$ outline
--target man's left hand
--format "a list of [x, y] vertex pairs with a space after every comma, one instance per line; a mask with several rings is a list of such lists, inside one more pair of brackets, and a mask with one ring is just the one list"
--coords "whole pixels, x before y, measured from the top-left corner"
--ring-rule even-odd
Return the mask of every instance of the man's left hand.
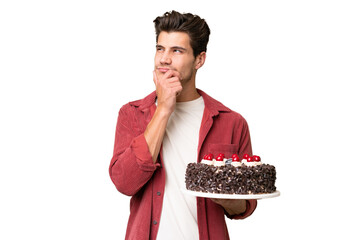
[[222, 206], [229, 215], [237, 215], [245, 212], [246, 210], [246, 200], [242, 199], [217, 199], [211, 198], [212, 201]]

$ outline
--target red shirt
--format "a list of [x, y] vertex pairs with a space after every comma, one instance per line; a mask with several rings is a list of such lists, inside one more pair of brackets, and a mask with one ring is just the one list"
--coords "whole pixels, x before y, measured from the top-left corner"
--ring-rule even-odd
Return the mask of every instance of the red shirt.
[[[165, 170], [162, 166], [162, 156], [161, 151], [158, 161], [154, 164], [144, 136], [144, 132], [156, 109], [156, 93], [155, 91], [143, 99], [128, 103], [120, 109], [117, 123], [113, 156], [109, 170], [111, 179], [119, 192], [132, 197], [130, 201], [130, 215], [125, 239], [138, 240], [156, 239], [157, 232], [159, 228], [165, 182]], [[231, 157], [235, 152], [240, 156], [246, 153], [252, 155], [250, 136], [246, 120], [239, 114], [226, 107], [200, 90], [197, 91], [203, 98], [205, 106], [204, 112], [199, 135], [198, 154], [198, 163], [204, 154], [224, 152], [225, 157]], [[200, 240], [212, 239], [216, 240], [229, 239], [224, 214], [233, 219], [243, 219], [252, 214], [257, 204], [257, 200], [247, 200], [247, 209], [242, 215], [229, 216], [221, 206], [206, 198], [197, 198], [197, 211], [199, 234]]]

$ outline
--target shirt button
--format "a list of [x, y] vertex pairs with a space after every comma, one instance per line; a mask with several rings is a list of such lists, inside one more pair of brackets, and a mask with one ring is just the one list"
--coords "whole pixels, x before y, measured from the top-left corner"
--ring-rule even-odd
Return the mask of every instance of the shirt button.
[[161, 194], [161, 192], [158, 191], [157, 194], [159, 197]]
[[157, 223], [156, 219], [155, 221], [154, 219], [153, 224], [156, 225]]

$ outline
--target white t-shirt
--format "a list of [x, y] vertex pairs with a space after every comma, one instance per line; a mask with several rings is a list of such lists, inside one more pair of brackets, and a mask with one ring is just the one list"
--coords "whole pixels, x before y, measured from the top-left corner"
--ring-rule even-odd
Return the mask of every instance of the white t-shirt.
[[204, 102], [202, 96], [192, 101], [176, 103], [176, 108], [169, 119], [163, 141], [163, 162], [166, 174], [164, 198], [161, 216], [157, 238], [159, 240], [185, 240], [189, 239], [193, 240], [199, 239], [199, 234], [197, 220], [197, 210], [196, 197], [184, 194], [180, 189], [185, 188], [185, 173], [188, 162], [197, 162], [197, 152], [199, 137], [199, 132], [204, 109]]

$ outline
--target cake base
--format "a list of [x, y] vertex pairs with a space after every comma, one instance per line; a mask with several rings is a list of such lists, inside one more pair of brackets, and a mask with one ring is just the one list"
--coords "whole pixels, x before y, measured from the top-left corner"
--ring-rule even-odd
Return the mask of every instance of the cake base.
[[182, 189], [181, 189], [183, 193], [193, 196], [198, 197], [208, 198], [219, 199], [242, 199], [246, 200], [255, 199], [259, 200], [262, 199], [272, 198], [280, 196], [280, 192], [278, 190], [272, 193], [260, 194], [225, 194], [211, 193], [199, 192], [188, 190], [184, 188]]

